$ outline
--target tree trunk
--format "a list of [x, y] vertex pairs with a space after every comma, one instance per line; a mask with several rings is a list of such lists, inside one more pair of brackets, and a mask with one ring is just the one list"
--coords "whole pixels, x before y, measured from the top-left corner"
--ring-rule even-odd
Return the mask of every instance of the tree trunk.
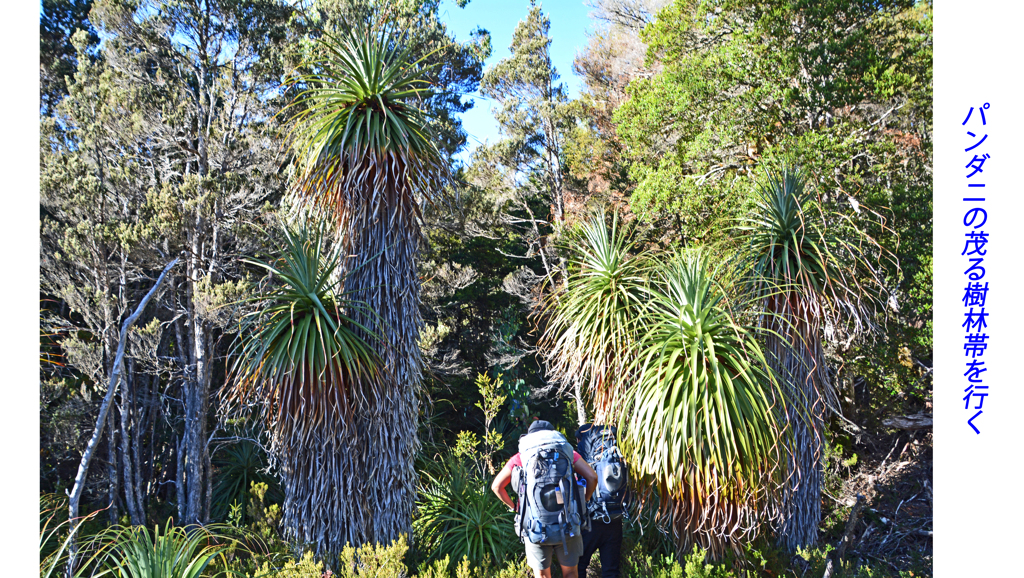
[[[141, 475], [142, 479], [147, 480], [147, 488], [143, 496], [143, 510], [147, 509], [151, 497], [158, 494], [160, 486], [160, 481], [157, 476], [163, 477], [163, 473], [156, 470], [156, 462], [157, 442], [160, 431], [160, 424], [162, 413], [162, 407], [159, 401], [159, 393], [160, 379], [159, 375], [151, 375], [149, 381], [149, 388], [145, 402], [147, 421], [146, 430], [148, 435], [143, 452], [145, 460], [138, 463], [145, 465]], [[157, 353], [158, 357], [166, 357], [166, 345], [168, 340], [163, 337]], [[143, 437], [139, 435], [139, 442], [142, 443]]]
[[118, 497], [119, 491], [119, 480], [117, 462], [118, 464], [117, 439], [117, 423], [114, 418], [114, 412], [108, 413], [108, 423], [107, 427], [108, 437], [108, 452], [107, 463], [108, 485], [108, 497], [109, 507], [107, 511], [108, 515], [108, 519], [111, 524], [116, 524], [119, 519]]
[[203, 246], [200, 241], [205, 224], [202, 216], [196, 213], [194, 227], [189, 233], [190, 257], [187, 265], [184, 301], [186, 305], [185, 317], [184, 392], [184, 402], [185, 426], [183, 440], [185, 482], [184, 487], [185, 508], [182, 522], [188, 524], [200, 524], [206, 521], [205, 505], [207, 437], [206, 427], [212, 373], [209, 361], [209, 324], [203, 321], [196, 307], [198, 285], [203, 271], [201, 262]]
[[913, 414], [915, 415], [897, 416], [884, 419], [882, 423], [885, 427], [910, 431], [914, 430], [931, 428], [933, 422], [931, 414]]
[[587, 419], [586, 410], [581, 389], [581, 384], [577, 381], [574, 387], [574, 397], [577, 409], [578, 425], [583, 425], [587, 423]]
[[211, 369], [208, 361], [209, 329], [206, 324], [197, 318], [192, 325], [193, 341], [195, 345], [193, 379], [185, 382], [191, 390], [186, 396], [185, 466], [187, 471], [186, 499], [187, 505], [184, 521], [188, 523], [204, 523], [208, 515], [205, 506], [206, 500], [208, 448], [207, 439], [207, 415], [209, 408]]
[[205, 481], [203, 509], [204, 513], [204, 519], [209, 519], [211, 513], [212, 491], [212, 463], [209, 448], [209, 438], [204, 446], [204, 461]]
[[133, 427], [134, 417], [131, 407], [135, 395], [134, 364], [133, 360], [128, 360], [128, 366], [120, 396], [121, 402], [119, 409], [120, 413], [121, 436], [120, 453], [122, 460], [122, 465], [125, 506], [129, 514], [130, 523], [134, 526], [144, 525], [145, 521], [140, 505], [137, 472], [137, 451], [133, 452], [133, 447], [137, 450], [137, 442], [138, 431], [137, 427]]
[[769, 336], [769, 360], [780, 377], [785, 392], [789, 399], [784, 416], [780, 416], [792, 431], [792, 436], [784, 443], [788, 468], [788, 477], [784, 484], [782, 511], [783, 518], [778, 540], [781, 547], [788, 551], [815, 545], [821, 516], [821, 499], [823, 440], [823, 418], [826, 407], [821, 391], [828, 386], [821, 343], [815, 340], [805, 344], [802, 336], [817, 336], [819, 327], [815, 324], [806, 304], [796, 302], [790, 297], [781, 297], [769, 306], [769, 310], [784, 312], [790, 324], [778, 318], [769, 323], [778, 335], [789, 335], [789, 340]]
[[420, 317], [418, 298], [420, 287], [414, 264], [420, 228], [408, 207], [392, 207], [375, 194], [348, 225], [352, 241], [345, 253], [352, 256], [345, 285], [350, 299], [366, 302], [367, 310], [357, 309], [348, 312], [355, 321], [379, 333], [385, 341], [369, 341], [389, 369], [379, 379], [380, 397], [354, 413], [351, 424], [337, 435], [314, 435], [315, 440], [287, 440], [277, 452], [285, 490], [284, 524], [291, 539], [314, 545], [318, 555], [337, 553], [347, 544], [389, 543], [403, 534], [411, 536], [411, 518], [416, 497], [417, 479], [413, 461], [418, 447], [417, 431], [418, 398], [421, 370], [418, 340]]
[[[137, 504], [141, 513], [142, 523], [145, 524], [148, 489], [148, 483], [152, 478], [152, 472], [145, 473], [145, 464], [142, 460], [141, 447], [144, 436], [148, 431], [148, 421], [152, 414], [148, 407], [147, 398], [143, 398], [142, 408], [139, 403], [138, 393], [145, 390], [137, 386], [131, 400], [131, 410], [135, 418], [131, 447], [132, 459], [135, 465], [134, 474], [134, 480]], [[143, 480], [147, 480], [147, 487], [143, 487]]]
[[141, 301], [133, 314], [126, 319], [122, 325], [115, 358], [112, 368], [107, 392], [102, 403], [93, 434], [83, 453], [72, 491], [69, 497], [69, 519], [71, 523], [69, 542], [69, 553], [67, 570], [68, 576], [73, 574], [76, 562], [77, 545], [76, 533], [79, 526], [78, 511], [88, 469], [100, 437], [107, 420], [113, 397], [118, 385], [122, 368], [128, 329], [133, 325], [166, 276], [168, 272], [180, 259], [175, 258], [163, 270], [154, 285]]
[[786, 448], [790, 474], [785, 484], [783, 506], [784, 518], [779, 539], [784, 548], [790, 551], [815, 544], [821, 517], [820, 503], [821, 497], [822, 468], [821, 464], [822, 450], [823, 404], [814, 385], [792, 384], [792, 393], [807, 401], [804, 407], [787, 406], [787, 421], [793, 432], [791, 446]]
[[[180, 317], [174, 322], [176, 359], [179, 367], [185, 373], [181, 383], [180, 397], [182, 401], [182, 410], [186, 425], [180, 437], [174, 431], [175, 439], [175, 496], [177, 507], [177, 518], [180, 522], [186, 518], [188, 476], [185, 464], [187, 437], [187, 403], [186, 398], [190, 390], [188, 386], [188, 360], [187, 333], [184, 328], [185, 323]], [[173, 286], [176, 296], [179, 289], [176, 279]]]
[[187, 477], [184, 463], [185, 459], [185, 454], [183, 447], [185, 444], [185, 437], [183, 434], [180, 438], [176, 438], [175, 443], [176, 469], [176, 482], [175, 482], [177, 507], [179, 520], [185, 519], [186, 503], [186, 490]]

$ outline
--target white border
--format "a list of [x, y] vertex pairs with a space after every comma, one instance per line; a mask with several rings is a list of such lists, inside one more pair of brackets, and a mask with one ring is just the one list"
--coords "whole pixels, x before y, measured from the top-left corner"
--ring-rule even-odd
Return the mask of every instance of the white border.
[[0, 141], [0, 158], [3, 164], [4, 207], [0, 214], [0, 246], [4, 248], [2, 286], [4, 330], [0, 334], [3, 365], [4, 403], [9, 410], [0, 422], [5, 475], [0, 476], [0, 495], [4, 499], [3, 532], [3, 550], [11, 555], [4, 557], [4, 575], [31, 576], [38, 572], [39, 413], [38, 408], [39, 355], [38, 351], [39, 257], [38, 215], [39, 103], [39, 3], [21, 1], [4, 4], [4, 14], [8, 24], [2, 37], [5, 89], [2, 95], [6, 134]]
[[[935, 364], [934, 527], [935, 577], [940, 578], [1020, 575], [1020, 533], [1015, 531], [1024, 511], [1018, 493], [1021, 456], [1017, 449], [1023, 399], [1019, 329], [1024, 326], [1024, 306], [1018, 301], [1023, 231], [1020, 179], [1024, 113], [1020, 91], [1021, 13], [1020, 3], [984, 1], [960, 2], [945, 0], [935, 5], [934, 168], [934, 304]], [[989, 220], [984, 229], [991, 235], [985, 262], [990, 291], [987, 300], [989, 347], [983, 358], [990, 369], [984, 376], [990, 394], [976, 423], [982, 434], [976, 434], [965, 422], [975, 412], [964, 410], [963, 306], [961, 302], [968, 259], [962, 255], [965, 226], [961, 223], [967, 194], [965, 165], [983, 146], [991, 157], [984, 166], [986, 189], [985, 194]], [[962, 124], [970, 107], [987, 103], [992, 105], [986, 112], [988, 140], [974, 152], [963, 152], [971, 143]]]

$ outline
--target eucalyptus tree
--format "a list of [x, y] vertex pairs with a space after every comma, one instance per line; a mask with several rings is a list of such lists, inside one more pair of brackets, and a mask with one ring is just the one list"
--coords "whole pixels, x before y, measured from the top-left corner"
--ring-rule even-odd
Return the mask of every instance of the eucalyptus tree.
[[77, 69], [78, 51], [72, 39], [79, 30], [86, 31], [86, 54], [92, 55], [100, 39], [88, 18], [94, 0], [43, 0], [40, 4], [40, 101], [41, 115], [50, 116], [54, 114], [56, 105], [68, 92], [66, 78], [74, 76]]
[[[361, 386], [375, 392], [363, 410], [353, 413], [353, 427], [332, 437], [332, 452], [321, 454], [325, 465], [310, 470], [307, 487], [315, 491], [333, 486], [346, 488], [337, 497], [343, 517], [309, 519], [290, 513], [290, 528], [300, 540], [314, 543], [319, 553], [338, 552], [346, 543], [389, 542], [410, 531], [412, 510], [416, 495], [416, 476], [413, 466], [416, 451], [417, 393], [421, 381], [419, 283], [415, 260], [421, 238], [421, 201], [439, 197], [450, 177], [447, 161], [426, 132], [426, 120], [417, 103], [429, 94], [422, 62], [411, 60], [411, 50], [389, 25], [325, 34], [317, 41], [325, 56], [306, 64], [310, 72], [295, 80], [306, 87], [296, 105], [294, 151], [298, 166], [293, 188], [300, 207], [333, 221], [342, 253], [348, 257], [339, 265], [346, 295], [369, 308], [350, 312], [360, 337], [369, 331], [382, 337], [370, 342], [384, 369], [378, 374], [361, 378], [373, 382]], [[317, 500], [316, 493], [303, 499]]]
[[[841, 336], [849, 339], [875, 328], [878, 305], [886, 303], [886, 287], [882, 273], [895, 259], [851, 218], [823, 208], [799, 170], [786, 168], [767, 174], [751, 214], [739, 221], [736, 230], [743, 233], [741, 254], [747, 268], [745, 288], [761, 313], [760, 326], [769, 362], [777, 372], [788, 396], [792, 401], [783, 416], [791, 433], [786, 442], [787, 472], [779, 541], [788, 549], [815, 543], [819, 525], [822, 475], [823, 419], [826, 408], [838, 412], [838, 401], [825, 354], [824, 340]], [[862, 207], [864, 220], [869, 216], [867, 207]]]
[[494, 115], [505, 138], [494, 145], [494, 151], [505, 165], [517, 173], [532, 173], [541, 184], [544, 196], [551, 204], [550, 222], [558, 226], [562, 224], [566, 210], [565, 176], [562, 161], [565, 133], [573, 124], [573, 116], [565, 85], [558, 82], [559, 76], [551, 60], [550, 51], [550, 19], [541, 12], [541, 7], [533, 4], [525, 19], [519, 22], [513, 32], [513, 38], [509, 48], [511, 54], [485, 73], [481, 83], [481, 92], [500, 103]]
[[[145, 202], [146, 170], [118, 153], [135, 148], [145, 137], [129, 127], [114, 104], [120, 100], [103, 77], [104, 66], [81, 57], [65, 98], [56, 107], [52, 116], [41, 121], [40, 166], [40, 290], [67, 306], [62, 322], [67, 329], [59, 343], [71, 369], [84, 379], [81, 391], [88, 398], [103, 391], [115, 371], [114, 358], [119, 345], [119, 322], [128, 315], [138, 294], [138, 282], [160, 266], [144, 258], [146, 218], [137, 211]], [[134, 499], [118, 500], [121, 487], [118, 466], [118, 431], [115, 411], [98, 427], [107, 431], [106, 500], [112, 504], [110, 515], [116, 522], [120, 504], [125, 505], [133, 522], [141, 519]], [[81, 55], [87, 51], [88, 39], [83, 31], [74, 37]], [[121, 391], [123, 402], [129, 394], [127, 384]], [[74, 449], [86, 453], [86, 446]]]
[[[157, 484], [146, 484], [140, 471], [149, 476], [168, 475], [158, 467], [177, 472], [173, 495], [181, 522], [205, 522], [210, 511], [211, 469], [208, 442], [218, 340], [230, 317], [217, 308], [245, 285], [233, 253], [253, 253], [264, 243], [252, 225], [268, 217], [267, 203], [284, 193], [282, 133], [274, 116], [284, 101], [279, 90], [285, 41], [290, 33], [291, 8], [280, 2], [95, 0], [89, 19], [105, 40], [95, 59], [89, 56], [87, 38], [79, 31], [78, 71], [57, 111], [57, 119], [47, 126], [42, 151], [45, 188], [43, 198], [44, 263], [62, 271], [80, 271], [63, 286], [75, 285], [92, 299], [76, 309], [87, 320], [104, 314], [116, 323], [144, 279], [179, 254], [183, 263], [168, 276], [166, 291], [138, 324], [147, 328], [150, 359], [160, 349], [157, 367], [148, 369], [143, 393], [135, 399], [132, 387], [123, 391], [119, 434], [132, 441], [112, 463], [111, 479], [122, 476], [132, 523], [145, 523], [142, 507]], [[53, 249], [59, 234], [84, 236], [92, 237], [77, 245], [77, 252]], [[104, 342], [98, 356], [110, 367], [112, 344]], [[136, 364], [128, 360], [125, 383], [135, 383]], [[160, 455], [136, 451], [139, 438]], [[122, 303], [107, 316], [104, 302]], [[165, 421], [170, 429], [153, 442]]]
[[[503, 191], [509, 205], [503, 219], [521, 230], [527, 246], [525, 258], [540, 256], [543, 270], [540, 276], [523, 267], [516, 280], [519, 297], [534, 307], [541, 305], [535, 298], [539, 284], [545, 280], [560, 282], [566, 267], [565, 259], [554, 250], [556, 240], [564, 228], [568, 212], [575, 206], [564, 160], [567, 139], [576, 122], [578, 106], [568, 98], [567, 90], [551, 60], [550, 19], [532, 1], [530, 10], [514, 29], [509, 56], [484, 73], [480, 86], [481, 93], [497, 102], [494, 112], [502, 138], [497, 142], [479, 149], [474, 159], [473, 172], [487, 181], [485, 185], [494, 191]], [[585, 405], [579, 388], [574, 388], [579, 424], [586, 421]]]
[[166, 331], [172, 331], [176, 371], [182, 385], [182, 430], [179, 446], [178, 502], [180, 519], [187, 522], [205, 521], [209, 514], [212, 491], [208, 428], [217, 340], [225, 325], [215, 312], [218, 296], [236, 289], [241, 273], [231, 253], [251, 253], [263, 244], [251, 223], [263, 218], [265, 204], [283, 191], [283, 180], [278, 174], [284, 159], [279, 141], [285, 134], [273, 116], [285, 102], [280, 94], [284, 46], [290, 32], [292, 9], [282, 2], [267, 0], [241, 3], [215, 0], [134, 3], [117, 0], [99, 0], [92, 12], [98, 26], [110, 36], [103, 53], [121, 91], [143, 95], [131, 116], [148, 127], [150, 148], [140, 162], [152, 167], [153, 175], [146, 208], [158, 217], [153, 227], [161, 241], [157, 250], [185, 254], [183, 273], [172, 278], [173, 299], [166, 303], [172, 316]]

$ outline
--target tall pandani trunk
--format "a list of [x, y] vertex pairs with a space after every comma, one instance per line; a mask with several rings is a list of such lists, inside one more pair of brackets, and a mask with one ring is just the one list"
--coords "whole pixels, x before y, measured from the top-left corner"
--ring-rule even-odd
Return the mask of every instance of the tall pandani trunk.
[[355, 314], [353, 318], [364, 326], [373, 328], [384, 339], [373, 343], [385, 367], [379, 391], [383, 392], [367, 412], [356, 414], [355, 421], [359, 437], [352, 445], [353, 463], [360, 475], [361, 486], [357, 495], [352, 497], [370, 505], [374, 514], [361, 529], [367, 541], [390, 542], [403, 533], [411, 537], [411, 517], [416, 495], [417, 480], [414, 468], [414, 457], [418, 448], [417, 428], [418, 394], [421, 378], [421, 357], [418, 343], [421, 320], [419, 305], [420, 286], [415, 261], [420, 235], [420, 228], [413, 199], [407, 195], [392, 194], [377, 196], [376, 202], [363, 205], [363, 213], [355, 216], [357, 225], [352, 235], [351, 258], [346, 285], [352, 299], [365, 302], [369, 309]]
[[393, 157], [352, 170], [363, 169], [362, 178], [351, 180], [335, 215], [346, 260], [340, 270], [347, 299], [364, 302], [367, 308], [347, 312], [355, 322], [374, 331], [382, 339], [375, 339], [356, 330], [375, 350], [385, 366], [376, 383], [362, 390], [372, 392], [364, 402], [356, 405], [349, 424], [311, 446], [298, 439], [284, 452], [286, 499], [284, 525], [298, 541], [317, 545], [318, 554], [337, 554], [346, 544], [389, 543], [401, 535], [412, 536], [411, 521], [418, 486], [413, 459], [418, 449], [417, 424], [421, 363], [418, 341], [421, 319], [418, 305], [420, 290], [415, 261], [421, 234], [418, 209], [404, 164]]
[[768, 310], [775, 313], [768, 318], [767, 326], [770, 331], [766, 340], [766, 354], [769, 363], [777, 373], [788, 401], [782, 419], [791, 434], [783, 438], [788, 470], [784, 485], [780, 527], [778, 531], [779, 545], [788, 551], [815, 544], [821, 517], [821, 505], [823, 434], [823, 418], [829, 393], [824, 353], [819, 336], [821, 311], [817, 301], [790, 292], [769, 298]]

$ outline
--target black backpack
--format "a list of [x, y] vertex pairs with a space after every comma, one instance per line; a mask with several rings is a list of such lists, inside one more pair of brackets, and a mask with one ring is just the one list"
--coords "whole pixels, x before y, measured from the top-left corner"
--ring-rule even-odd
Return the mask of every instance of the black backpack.
[[612, 426], [586, 424], [577, 429], [578, 453], [596, 470], [598, 481], [597, 488], [587, 505], [591, 518], [607, 523], [614, 519], [622, 518], [626, 510], [628, 487], [628, 479], [627, 468], [616, 442], [617, 428]]

